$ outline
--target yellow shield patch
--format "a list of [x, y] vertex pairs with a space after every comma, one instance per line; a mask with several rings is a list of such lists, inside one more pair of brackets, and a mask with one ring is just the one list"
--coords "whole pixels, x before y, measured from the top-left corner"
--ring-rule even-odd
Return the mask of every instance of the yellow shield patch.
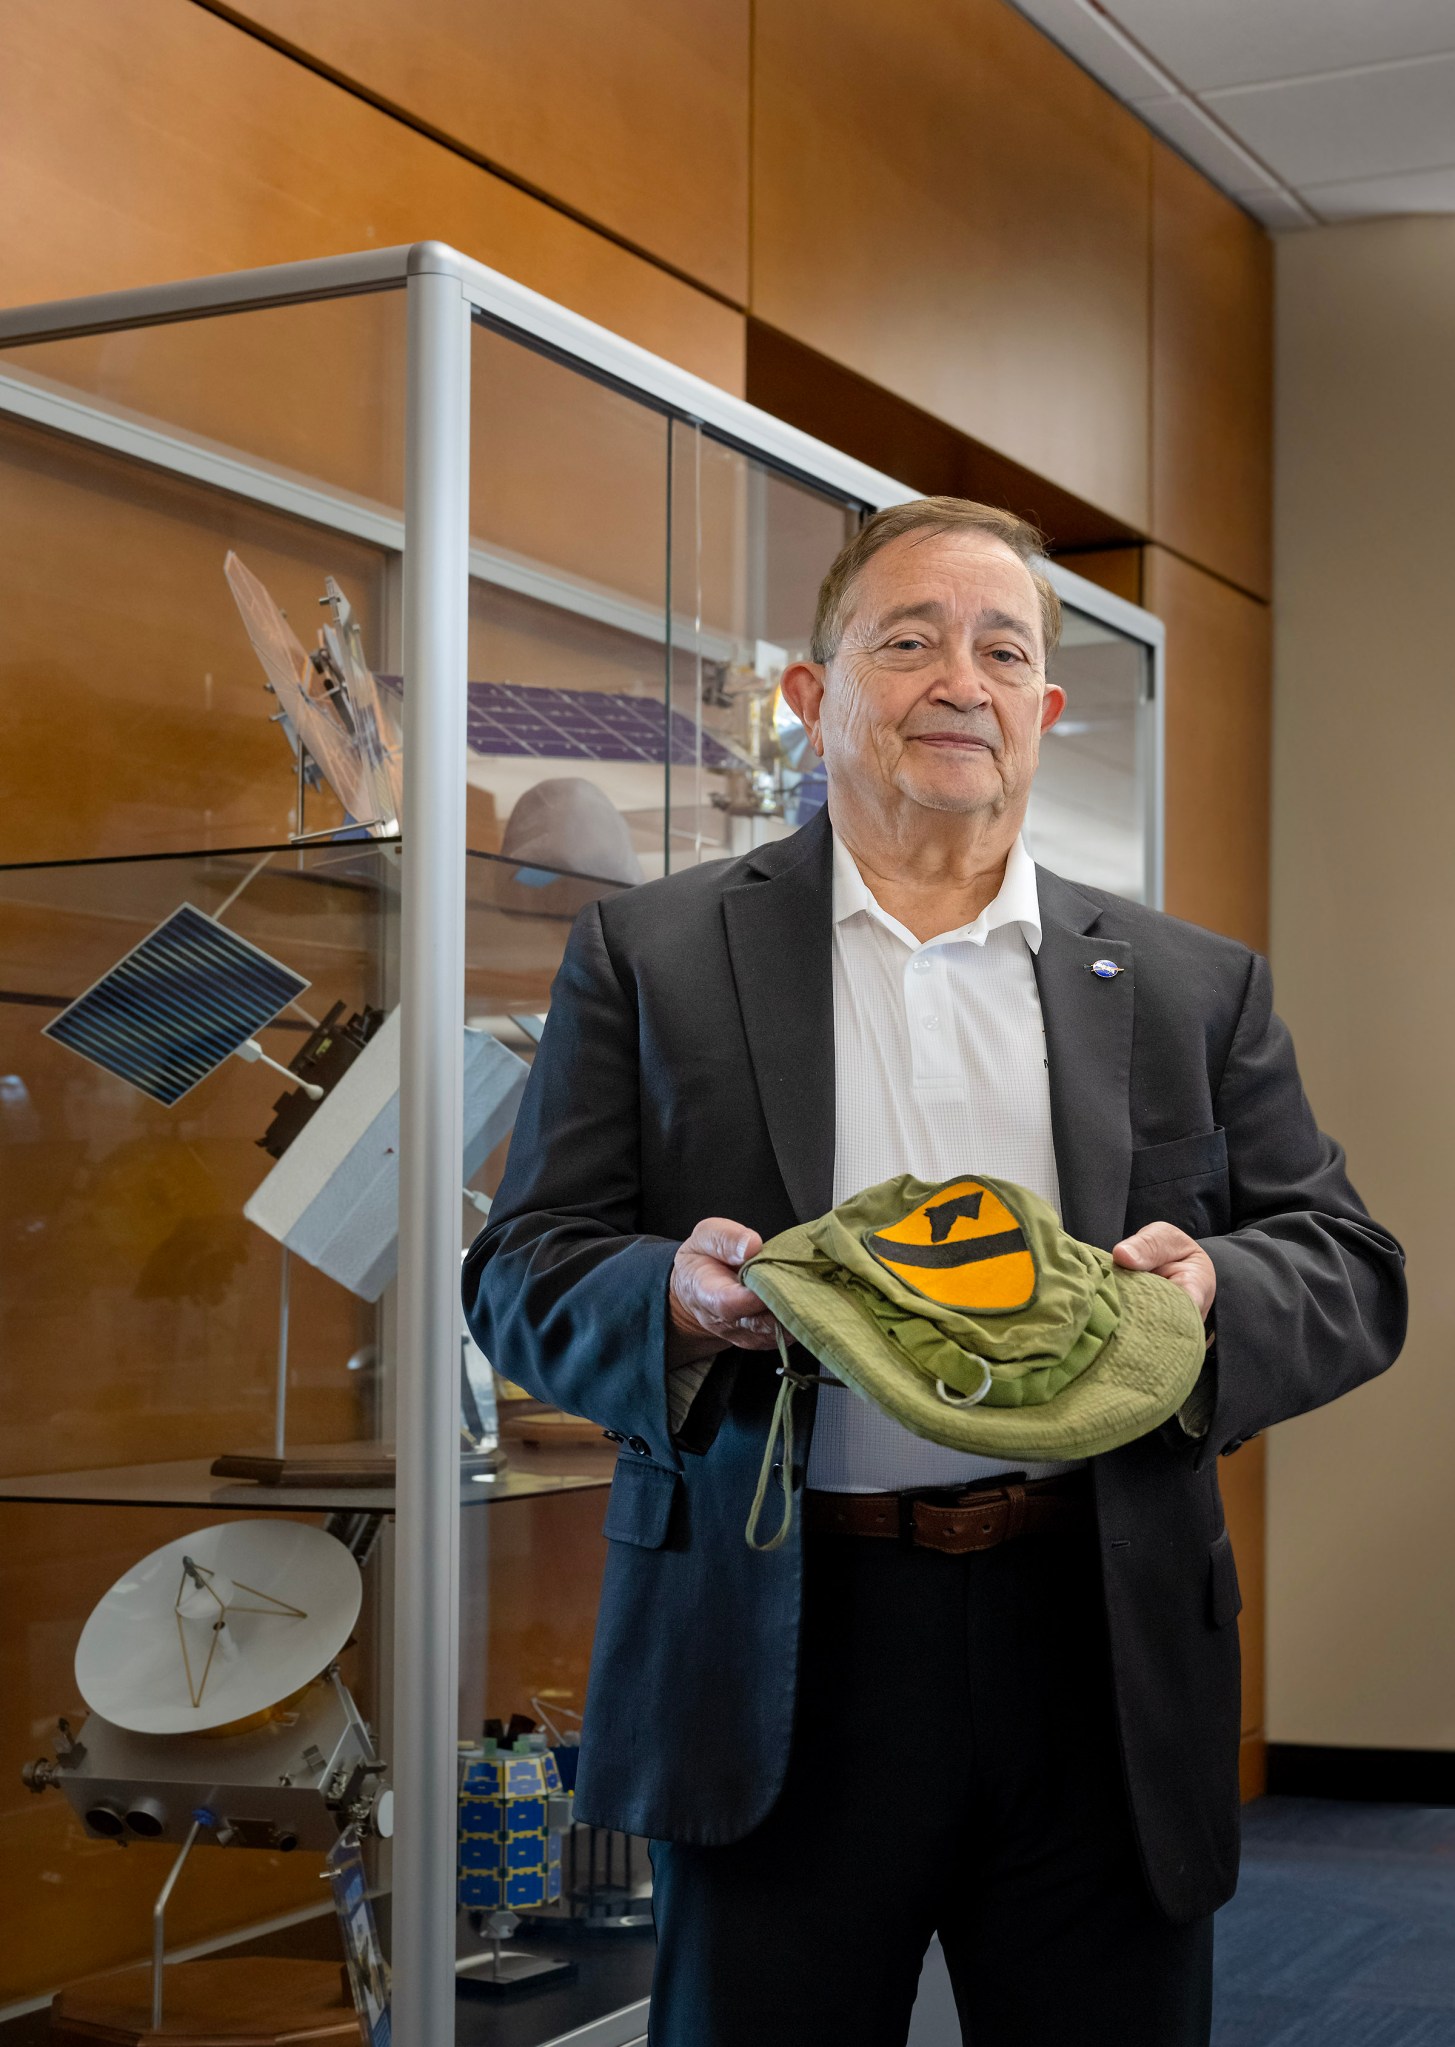
[[878, 1263], [909, 1288], [941, 1306], [969, 1313], [1016, 1311], [1028, 1307], [1035, 1297], [1037, 1278], [1035, 1262], [1018, 1219], [992, 1189], [967, 1178], [946, 1185], [896, 1223], [864, 1237], [865, 1247]]

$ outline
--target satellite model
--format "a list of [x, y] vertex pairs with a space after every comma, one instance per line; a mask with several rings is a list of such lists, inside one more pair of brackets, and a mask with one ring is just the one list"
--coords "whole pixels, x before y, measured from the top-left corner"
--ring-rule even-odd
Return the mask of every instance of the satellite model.
[[136, 1563], [102, 1598], [83, 1627], [75, 1658], [76, 1683], [91, 1714], [54, 1763], [31, 1764], [27, 1779], [33, 1789], [61, 1787], [93, 1836], [184, 1840], [201, 1800], [208, 1808], [207, 1830], [223, 1845], [328, 1848], [347, 1823], [374, 1826], [381, 1766], [334, 1665], [358, 1618], [362, 1595], [359, 1566], [343, 1543], [319, 1528], [291, 1521], [247, 1519], [182, 1536]]
[[[366, 1301], [376, 1301], [397, 1270], [399, 1215], [399, 1012], [396, 1008], [374, 1031], [246, 1203], [243, 1214], [291, 1251]], [[462, 1182], [467, 1183], [512, 1128], [528, 1072], [527, 1064], [489, 1033], [463, 1025], [463, 1131]]]
[[402, 803], [402, 740], [393, 699], [381, 691], [363, 655], [361, 635], [347, 598], [331, 575], [325, 579], [325, 598], [333, 622], [320, 630], [317, 650], [308, 654], [264, 584], [229, 550], [225, 560], [225, 574], [249, 636], [279, 706], [278, 718], [296, 751], [315, 762], [350, 818], [375, 838], [399, 834]]
[[573, 1795], [564, 1788], [557, 1763], [542, 1734], [531, 1733], [504, 1746], [495, 1736], [462, 1747], [458, 1839], [458, 1901], [468, 1912], [472, 1929], [491, 1943], [486, 1950], [457, 1960], [457, 1974], [477, 1987], [500, 1991], [576, 1973], [570, 1962], [510, 1945], [521, 1913], [555, 1905], [561, 1898], [561, 1841], [573, 1825]]
[[77, 1731], [62, 1719], [55, 1760], [45, 1756], [25, 1766], [22, 1779], [33, 1793], [60, 1788], [93, 1839], [171, 1841], [181, 1848], [153, 1912], [152, 2025], [162, 2022], [165, 1905], [189, 1852], [201, 1838], [227, 1848], [332, 1850], [343, 1837], [392, 1834], [392, 1793], [371, 1736], [340, 1676], [337, 1661], [359, 1616], [362, 1588], [358, 1563], [345, 1544], [321, 1529], [293, 1521], [247, 1519], [186, 1534], [140, 1560], [104, 1595], [85, 1624], [75, 1657], [76, 1683], [90, 1713]]
[[[598, 765], [598, 775], [631, 774], [642, 766], [671, 763], [724, 778], [711, 803], [741, 825], [729, 828], [731, 845], [756, 843], [766, 819], [799, 826], [826, 800], [821, 765], [780, 687], [789, 651], [761, 638], [740, 649], [739, 661], [708, 664], [697, 717], [648, 694], [493, 681], [467, 684], [466, 748], [484, 762], [524, 758]], [[279, 708], [276, 716], [299, 761], [299, 825], [294, 842], [323, 835], [302, 831], [303, 786], [325, 778], [346, 811], [350, 827], [383, 837], [399, 834], [402, 798], [402, 679], [374, 675], [364, 658], [360, 630], [339, 584], [326, 576], [323, 602], [332, 614], [313, 653], [307, 652], [270, 593], [231, 551], [224, 572]], [[544, 881], [565, 870], [632, 883], [641, 878], [639, 863], [617, 818], [623, 851], [603, 859], [600, 827], [582, 816], [575, 820], [579, 843], [563, 858], [523, 860], [518, 879]], [[523, 804], [544, 788], [563, 800], [567, 791], [594, 793], [608, 812], [613, 797], [577, 775], [550, 777], [524, 793]], [[502, 793], [513, 818], [519, 778], [507, 778]]]
[[[308, 989], [310, 982], [190, 904], [180, 905], [86, 991], [43, 1027], [43, 1034], [170, 1108], [231, 1056], [262, 1063], [295, 1077], [263, 1051], [253, 1035]], [[315, 1100], [323, 1090], [304, 1080]]]
[[727, 717], [728, 727], [713, 729], [721, 759], [708, 763], [724, 776], [724, 789], [711, 797], [714, 807], [735, 818], [782, 818], [793, 828], [803, 823], [826, 799], [826, 781], [808, 734], [784, 696], [780, 680], [791, 659], [787, 649], [760, 639], [753, 644], [752, 657], [722, 668], [704, 691], [704, 703]]

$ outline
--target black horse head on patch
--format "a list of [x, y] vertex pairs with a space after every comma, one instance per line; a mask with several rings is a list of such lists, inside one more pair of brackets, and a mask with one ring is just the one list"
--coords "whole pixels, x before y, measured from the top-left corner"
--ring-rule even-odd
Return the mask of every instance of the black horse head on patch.
[[930, 1226], [932, 1244], [939, 1245], [947, 1239], [955, 1222], [962, 1219], [973, 1222], [978, 1219], [983, 1201], [983, 1189], [965, 1193], [925, 1209], [924, 1213]]

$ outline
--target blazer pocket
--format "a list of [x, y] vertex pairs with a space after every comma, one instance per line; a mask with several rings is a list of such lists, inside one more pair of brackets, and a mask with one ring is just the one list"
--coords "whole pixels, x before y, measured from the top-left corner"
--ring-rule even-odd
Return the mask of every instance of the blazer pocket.
[[1243, 1606], [1230, 1534], [1225, 1529], [1210, 1546], [1209, 1561], [1209, 1618], [1213, 1627], [1222, 1628], [1235, 1621]]
[[608, 1539], [657, 1550], [667, 1543], [674, 1500], [680, 1480], [678, 1474], [662, 1466], [624, 1455], [617, 1459], [602, 1532]]
[[1220, 1126], [1210, 1131], [1134, 1150], [1131, 1161], [1129, 1188], [1138, 1189], [1175, 1181], [1226, 1174], [1228, 1165], [1225, 1129]]

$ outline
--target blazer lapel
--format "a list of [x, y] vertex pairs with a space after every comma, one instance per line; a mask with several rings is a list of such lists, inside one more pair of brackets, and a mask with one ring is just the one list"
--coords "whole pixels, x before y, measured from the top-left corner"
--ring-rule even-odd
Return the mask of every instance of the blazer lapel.
[[723, 902], [729, 952], [755, 1079], [774, 1153], [794, 1212], [800, 1222], [811, 1220], [831, 1207], [834, 1157], [835, 1089], [832, 975], [832, 837], [826, 808], [790, 839], [774, 842], [752, 857], [758, 878], [725, 890]]
[[[1130, 943], [1087, 935], [1100, 916], [1100, 906], [1063, 879], [1037, 867], [1043, 941], [1034, 962], [1047, 1044], [1053, 1134], [1065, 1227], [1074, 1236], [1109, 1250], [1124, 1234], [1132, 1149], [1129, 1086], [1134, 1004], [1134, 970]], [[1105, 959], [1123, 970], [1103, 979], [1090, 971], [1093, 962]]]

